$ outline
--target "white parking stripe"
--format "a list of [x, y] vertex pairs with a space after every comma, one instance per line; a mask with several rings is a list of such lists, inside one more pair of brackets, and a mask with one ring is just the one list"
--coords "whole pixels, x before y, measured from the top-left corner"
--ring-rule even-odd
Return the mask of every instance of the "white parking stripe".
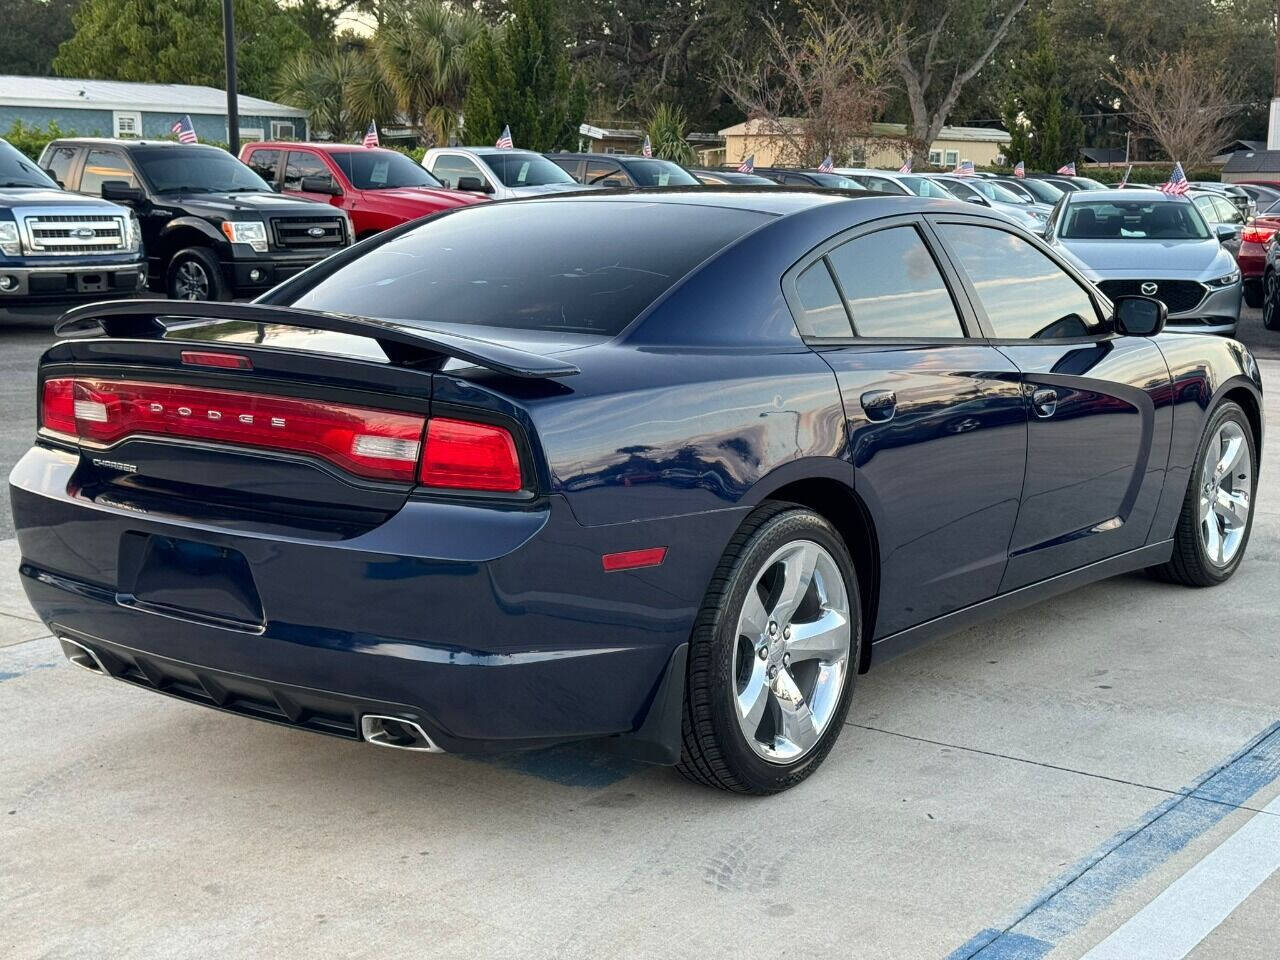
[[1280, 866], [1280, 796], [1202, 859], [1127, 922], [1087, 953], [1081, 960], [1181, 960]]

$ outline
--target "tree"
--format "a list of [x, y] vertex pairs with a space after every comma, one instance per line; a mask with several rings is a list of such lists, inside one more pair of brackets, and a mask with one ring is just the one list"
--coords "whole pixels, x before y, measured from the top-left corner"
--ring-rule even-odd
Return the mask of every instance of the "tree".
[[[225, 81], [221, 5], [207, 0], [86, 0], [74, 17], [76, 33], [61, 45], [53, 67], [62, 76], [147, 82], [202, 84], [221, 88]], [[308, 46], [307, 38], [295, 19], [272, 0], [234, 0], [235, 16], [241, 27], [236, 37], [240, 92], [250, 95], [270, 97], [279, 65]]]
[[60, 44], [74, 34], [73, 15], [81, 0], [5, 0], [4, 30], [0, 34], [0, 73], [33, 76], [48, 76], [52, 71], [52, 63]]
[[276, 81], [275, 94], [279, 99], [309, 112], [309, 124], [313, 133], [326, 133], [336, 140], [348, 142], [365, 132], [370, 121], [391, 116], [395, 109], [371, 109], [367, 90], [376, 84], [370, 75], [376, 73], [377, 67], [368, 56], [359, 51], [347, 49], [323, 54], [299, 53], [284, 64]]
[[1074, 159], [1083, 141], [1083, 124], [1067, 103], [1062, 72], [1046, 16], [1040, 14], [1033, 25], [1034, 45], [1025, 56], [1017, 60], [1017, 72], [1021, 83], [1006, 105], [1004, 122], [1011, 135], [1009, 158], [1013, 161], [1024, 161], [1030, 169], [1052, 170]]
[[781, 145], [779, 160], [814, 167], [826, 156], [846, 158], [855, 139], [866, 141], [894, 83], [894, 65], [902, 48], [897, 33], [887, 33], [873, 20], [849, 14], [834, 3], [824, 10], [806, 9], [800, 31], [791, 36], [776, 20], [765, 24], [766, 53], [756, 63], [727, 58], [723, 66], [722, 82], [731, 97], [757, 125], [760, 133]]
[[886, 32], [898, 31], [907, 39], [898, 49], [897, 66], [911, 118], [909, 126], [916, 161], [924, 162], [929, 147], [949, 119], [967, 85], [979, 74], [1003, 41], [1027, 0], [936, 0], [927, 4], [917, 0], [879, 0], [881, 21]]
[[481, 35], [469, 56], [470, 80], [464, 103], [466, 138], [473, 143], [492, 143], [508, 125], [518, 146], [538, 151], [571, 148], [577, 144], [578, 130], [586, 114], [587, 92], [581, 77], [574, 77], [567, 54], [565, 39], [554, 0], [511, 0], [511, 18], [496, 35]]
[[1146, 65], [1122, 70], [1115, 78], [1139, 129], [1156, 141], [1171, 160], [1181, 161], [1187, 168], [1207, 163], [1229, 140], [1233, 129], [1233, 119], [1239, 108], [1234, 101], [1235, 86], [1216, 62], [1206, 61], [1188, 51], [1174, 55], [1163, 54]]
[[659, 104], [646, 125], [646, 133], [649, 137], [654, 156], [673, 161], [685, 165], [692, 165], [696, 159], [695, 151], [686, 140], [687, 119], [682, 109], [668, 104]]

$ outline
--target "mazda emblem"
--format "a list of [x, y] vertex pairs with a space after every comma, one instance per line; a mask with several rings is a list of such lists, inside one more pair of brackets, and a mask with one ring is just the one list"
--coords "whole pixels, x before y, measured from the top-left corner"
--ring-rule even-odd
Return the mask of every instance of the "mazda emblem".
[[1140, 288], [1142, 294], [1149, 297], [1155, 295], [1158, 290], [1158, 285], [1154, 282], [1143, 282]]
[[308, 229], [309, 236], [317, 238], [324, 236], [325, 230], [321, 227], [316, 226]]

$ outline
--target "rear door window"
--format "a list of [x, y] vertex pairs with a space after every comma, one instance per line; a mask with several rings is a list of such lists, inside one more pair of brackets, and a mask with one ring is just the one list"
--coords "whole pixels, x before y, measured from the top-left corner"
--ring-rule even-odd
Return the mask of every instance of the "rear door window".
[[60, 146], [52, 149], [46, 163], [46, 169], [51, 176], [65, 187], [71, 188], [70, 174], [77, 152], [75, 148], [67, 146]]
[[115, 150], [91, 149], [87, 155], [78, 192], [101, 196], [102, 184], [108, 181], [122, 181], [133, 187], [137, 187], [137, 180], [127, 161], [121, 153]]

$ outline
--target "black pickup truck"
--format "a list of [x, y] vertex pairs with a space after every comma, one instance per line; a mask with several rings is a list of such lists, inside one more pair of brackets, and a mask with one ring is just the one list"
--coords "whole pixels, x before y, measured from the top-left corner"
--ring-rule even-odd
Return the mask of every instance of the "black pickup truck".
[[217, 300], [260, 293], [351, 243], [353, 233], [347, 214], [327, 204], [278, 194], [245, 164], [216, 146], [159, 141], [76, 138], [51, 141], [42, 154], [39, 165], [69, 189], [130, 206], [140, 219], [152, 286], [176, 299]]
[[147, 275], [138, 221], [129, 209], [105, 201], [68, 193], [7, 142], [0, 140], [0, 317], [23, 318], [56, 315], [75, 304], [133, 295], [142, 289]]

